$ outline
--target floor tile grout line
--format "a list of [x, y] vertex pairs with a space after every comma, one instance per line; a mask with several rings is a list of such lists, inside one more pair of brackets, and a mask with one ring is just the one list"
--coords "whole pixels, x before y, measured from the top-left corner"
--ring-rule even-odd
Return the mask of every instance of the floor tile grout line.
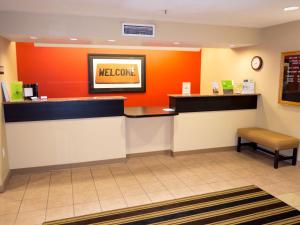
[[150, 165], [145, 164], [143, 160], [142, 161], [142, 162], [151, 172], [158, 180], [166, 189], [170, 195], [174, 198], [175, 198], [177, 197], [172, 194], [174, 193], [171, 193], [168, 187], [162, 182], [161, 181], [157, 175], [158, 174], [155, 174], [151, 168], [151, 167], [148, 166]]
[[[110, 169], [109, 170], [109, 165], [111, 164], [106, 164], [106, 169], [109, 173], [111, 177], [114, 181], [117, 186], [117, 187], [120, 192], [121, 194], [121, 192], [115, 179], [113, 176], [113, 175]], [[102, 205], [101, 202], [103, 200], [101, 200], [99, 191], [97, 187], [96, 186], [95, 177], [93, 175], [93, 177], [95, 183], [96, 193], [97, 193], [100, 204], [101, 205]], [[98, 179], [102, 180], [102, 178], [100, 178]]]
[[126, 199], [124, 195], [121, 190], [120, 186], [117, 182], [116, 178], [111, 169], [109, 165], [108, 168], [114, 179], [116, 183], [121, 194], [126, 205], [127, 208], [128, 206], [128, 204]]
[[[182, 164], [179, 160], [179, 164], [189, 171], [190, 172], [197, 178], [198, 178], [202, 179], [201, 178], [198, 173], [197, 175], [196, 173], [192, 171], [190, 167], [183, 164]], [[208, 182], [204, 183], [204, 185], [208, 184], [208, 185], [212, 183], [215, 183], [213, 182]], [[175, 174], [173, 174], [177, 177], [179, 178], [177, 179], [183, 180]], [[207, 169], [205, 166], [204, 168], [207, 170]], [[178, 160], [174, 159], [177, 161], [178, 162]], [[185, 186], [189, 187], [188, 185]], [[185, 182], [183, 181], [182, 181], [183, 183]], [[191, 191], [193, 192], [192, 189]]]
[[88, 168], [90, 169], [90, 172], [92, 177], [95, 190], [95, 191], [97, 195], [98, 203], [99, 201], [100, 210], [103, 211], [101, 203], [99, 196], [98, 191], [96, 187], [96, 185], [94, 177], [92, 170], [92, 168]]
[[[187, 169], [193, 174], [197, 177], [201, 179], [201, 178], [198, 173], [197, 175], [196, 173], [192, 171], [191, 167], [187, 166], [183, 164], [181, 163], [183, 162], [179, 162], [181, 165]], [[208, 183], [204, 183], [204, 185], [207, 184], [216, 183], [214, 182], [206, 182]], [[210, 171], [206, 168], [208, 167], [203, 166], [205, 167], [203, 168], [209, 172]], [[197, 161], [196, 162], [199, 160], [197, 159], [196, 158]], [[215, 173], [214, 174], [215, 176]]]
[[[176, 196], [173, 196], [171, 192], [169, 190], [163, 183], [155, 174], [152, 170], [143, 163], [142, 159], [140, 160], [144, 167], [147, 168], [147, 169], [152, 175], [153, 176], [157, 179], [157, 181], [167, 192], [170, 196], [174, 197]], [[150, 193], [152, 192], [147, 192], [143, 187], [143, 185], [141, 185], [143, 189], [144, 189], [151, 201], [152, 201], [149, 194]], [[154, 193], [153, 191], [152, 193]]]
[[52, 173], [50, 170], [50, 176], [48, 186], [48, 192], [47, 196], [46, 205], [45, 213], [44, 222], [46, 221], [47, 212], [48, 206], [49, 197], [50, 191], [50, 187], [51, 181]]
[[189, 191], [190, 189], [191, 193], [195, 194], [194, 193], [180, 178], [176, 175], [176, 174], [171, 171], [173, 170], [171, 170], [162, 162], [161, 158], [158, 158], [158, 159], [171, 173], [182, 183], [183, 183], [186, 188], [188, 188]]
[[143, 184], [142, 186], [139, 180], [138, 180], [136, 176], [132, 171], [130, 168], [131, 167], [128, 167], [127, 163], [126, 166], [130, 172], [135, 178], [137, 181], [139, 185], [143, 190], [144, 192], [147, 196], [151, 203], [152, 201], [149, 195], [145, 189], [144, 190]]
[[72, 191], [72, 195], [73, 209], [73, 214], [75, 217], [75, 210], [74, 203], [75, 205], [74, 198], [74, 191], [73, 176], [73, 168], [70, 169], [71, 177], [71, 181]]
[[28, 178], [26, 183], [25, 185], [25, 189], [22, 197], [20, 203], [18, 210], [17, 215], [15, 219], [14, 224], [16, 225], [18, 217], [20, 213], [21, 206], [23, 202], [24, 198], [25, 195], [30, 181], [32, 174], [28, 175], [30, 177]]
[[[163, 162], [161, 158], [158, 159], [161, 161], [162, 165], [163, 164], [171, 171], [173, 175], [177, 177], [181, 182], [185, 184], [185, 185], [194, 195], [196, 193], [191, 189], [189, 185], [186, 184], [185, 183], [181, 178], [177, 176], [175, 172], [173, 172], [173, 170], [168, 166], [166, 162]], [[185, 169], [186, 169], [194, 175], [195, 177], [200, 178], [198, 174], [195, 174], [192, 170], [191, 172], [191, 167], [187, 166], [184, 164], [179, 160], [173, 159], [178, 163], [179, 163], [182, 168]], [[208, 183], [204, 183], [204, 185], [209, 185], [213, 183], [217, 183], [215, 182], [206, 182]], [[193, 160], [196, 162], [199, 160], [197, 159]], [[222, 182], [227, 182], [225, 181], [219, 181]], [[203, 168], [207, 169], [206, 167]]]

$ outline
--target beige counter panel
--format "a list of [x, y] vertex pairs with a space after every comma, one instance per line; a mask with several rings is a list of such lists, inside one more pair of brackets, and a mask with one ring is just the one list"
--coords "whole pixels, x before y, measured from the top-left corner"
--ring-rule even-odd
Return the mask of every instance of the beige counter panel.
[[231, 146], [236, 146], [236, 132], [238, 128], [244, 127], [255, 126], [256, 116], [256, 110], [231, 110], [229, 111], [216, 111], [206, 112], [184, 113], [180, 113], [179, 115], [174, 117], [173, 135], [172, 144], [172, 150], [176, 152], [206, 149]]
[[171, 130], [173, 122], [173, 117], [166, 117], [156, 117], [134, 118], [126, 118], [126, 154], [146, 153], [167, 150], [171, 150], [171, 144], [172, 134]]
[[9, 157], [10, 169], [55, 165], [94, 161], [111, 159], [126, 158], [125, 133], [125, 118], [121, 116], [119, 117], [108, 117], [85, 119], [75, 119], [29, 122], [6, 123], [7, 138], [9, 151]]

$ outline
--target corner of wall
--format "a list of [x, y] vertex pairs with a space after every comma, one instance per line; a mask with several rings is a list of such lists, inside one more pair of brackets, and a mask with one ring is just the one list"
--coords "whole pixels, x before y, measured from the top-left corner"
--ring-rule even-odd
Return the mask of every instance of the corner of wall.
[[[9, 83], [14, 80], [18, 80], [17, 76], [16, 57], [16, 50], [15, 43], [8, 40], [4, 38], [0, 37], [0, 65], [4, 67], [4, 75], [0, 75], [0, 82], [5, 82], [9, 90]], [[9, 171], [8, 152], [8, 147], [6, 142], [5, 123], [4, 118], [3, 107], [0, 107], [0, 128], [1, 132], [0, 139], [0, 192], [2, 188], [3, 189], [9, 177], [10, 169]], [[0, 103], [2, 106], [3, 98], [2, 100], [2, 93], [0, 96]]]

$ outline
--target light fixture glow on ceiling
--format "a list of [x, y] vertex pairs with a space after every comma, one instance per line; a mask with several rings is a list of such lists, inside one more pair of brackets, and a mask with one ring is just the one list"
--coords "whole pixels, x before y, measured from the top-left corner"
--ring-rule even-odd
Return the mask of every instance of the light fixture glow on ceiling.
[[30, 36], [30, 39], [34, 40], [38, 39], [38, 38], [34, 36]]
[[79, 39], [77, 38], [70, 38], [71, 41], [77, 41]]
[[287, 7], [282, 10], [286, 11], [294, 11], [299, 9], [299, 7], [297, 6], [289, 6], [291, 7]]
[[181, 43], [179, 42], [173, 42], [174, 45], [179, 45]]
[[115, 42], [117, 40], [110, 39], [106, 41], [110, 42]]

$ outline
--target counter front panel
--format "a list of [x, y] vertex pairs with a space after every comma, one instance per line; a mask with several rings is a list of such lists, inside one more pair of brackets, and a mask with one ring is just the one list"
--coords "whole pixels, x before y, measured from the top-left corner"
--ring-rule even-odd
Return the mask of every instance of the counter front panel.
[[76, 100], [72, 99], [68, 100], [54, 100], [34, 102], [29, 101], [27, 102], [10, 102], [4, 104], [4, 113], [6, 122], [16, 122], [35, 121], [52, 120], [69, 119], [90, 118], [101, 117], [120, 116], [124, 116], [124, 98], [107, 98], [103, 99], [99, 98], [95, 99], [92, 98], [88, 99], [80, 99]]
[[178, 95], [169, 95], [169, 107], [175, 109], [177, 113], [187, 112], [191, 112], [214, 111], [232, 110], [247, 109], [257, 109], [257, 100], [258, 94], [251, 95], [216, 95], [212, 96], [192, 95], [188, 96]]

